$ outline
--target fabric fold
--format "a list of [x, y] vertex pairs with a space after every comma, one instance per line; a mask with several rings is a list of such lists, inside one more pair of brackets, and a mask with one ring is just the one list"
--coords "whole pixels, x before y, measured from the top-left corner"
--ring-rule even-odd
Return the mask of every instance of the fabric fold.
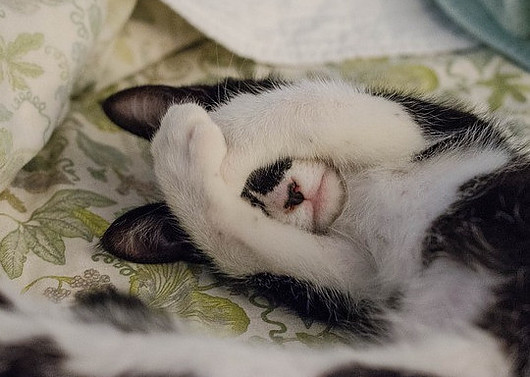
[[[103, 55], [119, 26], [128, 18], [134, 6], [134, 1], [114, 0], [88, 0], [80, 2], [57, 2], [3, 1], [0, 5], [0, 191], [6, 187], [16, 174], [47, 142], [56, 126], [64, 119], [69, 107], [69, 99], [73, 92], [82, 90], [92, 83]], [[111, 5], [115, 5], [113, 12], [109, 13], [107, 8]]]
[[243, 2], [236, 0], [227, 0], [220, 2], [216, 0], [162, 0], [207, 36], [240, 55], [260, 62], [290, 65], [335, 62], [348, 58], [437, 53], [467, 48], [476, 44], [447, 19], [431, 2], [422, 0], [403, 0], [398, 2], [385, 0], [364, 1], [360, 0], [247, 0]]

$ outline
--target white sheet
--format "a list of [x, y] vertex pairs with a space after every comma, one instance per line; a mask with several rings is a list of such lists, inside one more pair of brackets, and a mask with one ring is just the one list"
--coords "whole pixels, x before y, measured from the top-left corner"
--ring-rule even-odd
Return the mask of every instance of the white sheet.
[[387, 56], [401, 54], [425, 54], [467, 48], [477, 43], [445, 19], [437, 8], [428, 1], [422, 0], [265, 0], [162, 0], [203, 33], [238, 54], [258, 61], [279, 64], [307, 64], [339, 61], [346, 58]]

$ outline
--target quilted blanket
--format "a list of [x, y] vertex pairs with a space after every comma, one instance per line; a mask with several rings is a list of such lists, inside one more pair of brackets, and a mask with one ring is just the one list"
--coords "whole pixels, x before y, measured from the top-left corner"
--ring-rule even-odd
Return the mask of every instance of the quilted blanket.
[[[49, 300], [59, 305], [69, 305], [76, 293], [110, 285], [139, 297], [152, 307], [163, 309], [189, 321], [197, 329], [227, 336], [240, 336], [250, 341], [309, 346], [342, 341], [341, 331], [295, 317], [256, 292], [236, 290], [198, 265], [180, 263], [161, 265], [140, 265], [118, 259], [97, 248], [98, 239], [113, 220], [126, 210], [159, 199], [152, 171], [148, 143], [115, 127], [102, 113], [99, 103], [110, 94], [133, 85], [162, 83], [172, 85], [215, 82], [227, 77], [262, 77], [272, 73], [294, 78], [317, 72], [337, 76], [363, 84], [389, 85], [444, 97], [460, 98], [505, 116], [514, 117], [513, 127], [525, 138], [530, 129], [530, 74], [486, 47], [473, 47], [462, 51], [410, 56], [387, 56], [348, 59], [329, 63], [289, 66], [260, 62], [242, 57], [209, 39], [161, 2], [118, 0], [0, 0], [0, 272], [14, 282], [22, 294]], [[49, 32], [47, 26], [51, 19], [60, 26]]]

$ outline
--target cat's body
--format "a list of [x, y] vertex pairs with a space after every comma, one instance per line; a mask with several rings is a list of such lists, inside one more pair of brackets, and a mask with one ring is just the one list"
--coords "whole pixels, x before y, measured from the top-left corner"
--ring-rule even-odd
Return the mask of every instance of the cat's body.
[[[185, 88], [145, 87], [119, 93], [107, 102], [106, 111], [118, 124], [151, 139], [155, 171], [167, 204], [145, 206], [122, 216], [110, 227], [101, 244], [111, 252], [134, 260], [150, 262], [181, 260], [209, 263], [216, 271], [265, 291], [303, 315], [340, 324], [351, 330], [354, 338], [363, 339], [362, 346], [317, 352], [285, 352], [248, 349], [241, 345], [178, 335], [145, 334], [145, 355], [123, 363], [121, 373], [154, 374], [169, 372], [176, 376], [530, 376], [530, 281], [529, 272], [530, 222], [530, 157], [502, 124], [444, 104], [439, 105], [405, 96], [359, 90], [343, 82], [309, 81], [286, 83], [267, 80], [260, 82], [229, 81], [218, 86]], [[117, 347], [130, 337], [117, 328], [105, 336]], [[81, 332], [96, 324], [77, 323], [75, 314], [71, 326]], [[157, 336], [170, 350], [150, 346]], [[219, 353], [214, 361], [203, 361], [203, 353]], [[107, 370], [93, 375], [120, 375]]]

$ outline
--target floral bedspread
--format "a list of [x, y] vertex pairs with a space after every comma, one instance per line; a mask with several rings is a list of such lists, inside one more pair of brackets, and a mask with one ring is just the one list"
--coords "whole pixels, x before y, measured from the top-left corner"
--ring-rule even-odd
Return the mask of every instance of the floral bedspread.
[[[254, 341], [313, 346], [325, 342], [342, 342], [340, 332], [317, 323], [301, 320], [255, 292], [235, 290], [199, 266], [182, 263], [162, 265], [140, 265], [120, 260], [97, 248], [98, 239], [113, 220], [126, 210], [158, 199], [147, 142], [118, 129], [102, 113], [98, 103], [113, 92], [133, 85], [162, 83], [172, 85], [215, 82], [226, 77], [261, 77], [273, 73], [295, 78], [316, 72], [345, 78], [361, 84], [383, 84], [441, 96], [459, 98], [478, 105], [485, 110], [516, 118], [512, 125], [526, 137], [530, 120], [530, 75], [484, 47], [455, 54], [345, 61], [341, 63], [310, 67], [280, 67], [260, 64], [240, 58], [204, 37], [158, 2], [140, 2], [132, 15], [135, 2], [126, 0], [23, 0], [0, 0], [0, 185], [0, 272], [13, 281], [23, 295], [37, 296], [61, 305], [68, 305], [77, 292], [110, 285], [139, 297], [148, 304], [189, 320], [197, 329], [227, 336], [238, 336]], [[59, 32], [72, 36], [61, 45], [53, 45], [56, 38], [43, 32], [46, 11], [61, 20]], [[3, 27], [15, 19], [18, 27]]]

